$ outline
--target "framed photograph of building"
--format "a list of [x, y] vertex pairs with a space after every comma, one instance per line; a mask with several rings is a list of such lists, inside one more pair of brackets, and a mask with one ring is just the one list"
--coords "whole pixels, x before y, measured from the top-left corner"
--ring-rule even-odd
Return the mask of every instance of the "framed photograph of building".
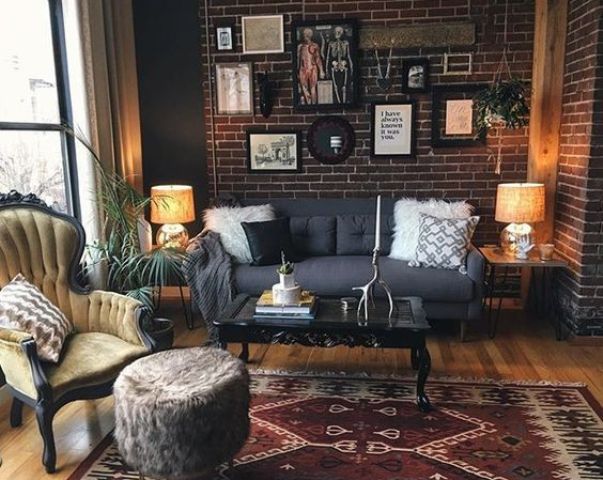
[[246, 16], [242, 17], [242, 32], [243, 54], [256, 54], [279, 53], [284, 52], [284, 21], [282, 15], [270, 15], [268, 16]]
[[235, 47], [235, 23], [231, 21], [226, 22], [222, 22], [216, 23], [215, 28], [216, 50], [220, 52], [224, 52], [233, 51]]
[[217, 114], [253, 114], [253, 86], [252, 63], [218, 63], [216, 66], [216, 94], [217, 102], [216, 104]]
[[357, 103], [358, 89], [358, 74], [359, 66], [357, 57], [358, 33], [358, 26], [355, 19], [335, 19], [333, 20], [307, 21], [297, 21], [292, 24], [292, 44], [294, 99], [294, 108], [299, 110], [308, 109], [328, 109], [353, 106]]
[[429, 85], [429, 62], [428, 58], [414, 58], [410, 59], [404, 59], [402, 63], [402, 91], [405, 93], [424, 93], [428, 91]]
[[289, 130], [247, 130], [247, 157], [248, 171], [251, 173], [288, 173], [301, 171], [301, 136], [300, 132]]
[[389, 103], [376, 103], [372, 104], [371, 125], [371, 157], [411, 157], [415, 155], [416, 134], [415, 133], [415, 103], [412, 101]]
[[475, 125], [476, 110], [474, 98], [477, 93], [487, 87], [482, 84], [465, 85], [442, 85], [434, 86], [432, 90], [432, 146], [436, 148], [441, 147], [460, 147], [479, 146], [485, 144], [485, 132], [479, 133]]

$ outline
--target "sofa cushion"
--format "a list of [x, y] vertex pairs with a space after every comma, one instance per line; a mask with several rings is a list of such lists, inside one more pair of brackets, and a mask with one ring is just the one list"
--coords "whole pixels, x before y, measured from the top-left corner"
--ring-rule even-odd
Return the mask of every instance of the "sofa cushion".
[[[380, 262], [383, 278], [387, 281], [395, 296], [420, 296], [426, 301], [451, 302], [464, 302], [474, 299], [474, 282], [467, 276], [453, 270], [426, 268], [413, 268], [408, 266], [407, 262], [381, 256]], [[366, 283], [372, 276], [371, 258], [367, 256], [353, 255], [345, 256], [328, 256], [308, 258], [296, 264], [295, 271], [296, 281], [304, 288], [325, 296], [338, 296], [359, 295], [351, 289]], [[234, 272], [237, 287], [240, 292], [256, 295], [269, 288], [279, 280], [274, 266], [263, 266], [237, 265]], [[375, 294], [382, 295], [382, 291], [378, 287]]]
[[[337, 255], [371, 255], [373, 251], [375, 243], [375, 215], [339, 215], [337, 218], [337, 233], [336, 237], [337, 249]], [[382, 216], [381, 223], [381, 255], [389, 255], [393, 232], [393, 216]]]
[[134, 345], [109, 334], [94, 332], [88, 333], [79, 333], [72, 336], [66, 341], [59, 365], [49, 364], [44, 366], [46, 376], [53, 389], [54, 399], [58, 398], [65, 393], [76, 388], [103, 384], [115, 378], [123, 368], [134, 360], [147, 354], [147, 349], [140, 345]]
[[241, 224], [247, 238], [252, 258], [253, 258], [252, 265], [272, 265], [281, 264], [283, 254], [288, 261], [297, 261], [297, 257], [292, 242], [289, 224], [290, 219], [286, 217], [276, 219], [262, 222], [242, 222]]
[[295, 250], [300, 255], [305, 257], [312, 256], [336, 255], [336, 218], [333, 216], [299, 216], [290, 218], [290, 229]]

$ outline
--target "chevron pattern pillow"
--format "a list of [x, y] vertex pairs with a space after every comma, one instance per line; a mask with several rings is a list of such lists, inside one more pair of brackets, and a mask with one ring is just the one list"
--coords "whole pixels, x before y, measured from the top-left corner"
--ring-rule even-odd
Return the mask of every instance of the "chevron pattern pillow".
[[65, 339], [73, 330], [73, 326], [60, 310], [46, 298], [36, 286], [28, 282], [22, 275], [20, 273], [0, 291], [0, 327], [20, 330], [30, 333], [36, 342], [38, 356], [42, 360], [57, 363]]
[[461, 273], [466, 274], [466, 267], [465, 263], [472, 236], [479, 221], [480, 217], [476, 216], [460, 219], [445, 219], [422, 214], [420, 223], [419, 238], [416, 254], [416, 261], [409, 262], [409, 266], [416, 266], [449, 269], [458, 269]]

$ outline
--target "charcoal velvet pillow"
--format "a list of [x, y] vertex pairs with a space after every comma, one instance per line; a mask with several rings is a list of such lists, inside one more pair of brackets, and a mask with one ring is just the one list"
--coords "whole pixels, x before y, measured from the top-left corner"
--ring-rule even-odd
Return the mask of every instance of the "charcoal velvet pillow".
[[241, 224], [247, 238], [252, 258], [251, 265], [257, 266], [268, 265], [275, 265], [281, 263], [281, 251], [284, 252], [285, 256], [288, 261], [295, 261], [297, 256], [293, 247], [289, 223], [289, 217], [266, 221], [258, 222], [242, 222]]

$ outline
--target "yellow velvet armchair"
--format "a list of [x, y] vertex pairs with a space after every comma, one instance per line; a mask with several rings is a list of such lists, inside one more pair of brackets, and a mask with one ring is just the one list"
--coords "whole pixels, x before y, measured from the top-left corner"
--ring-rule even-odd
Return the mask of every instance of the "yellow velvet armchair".
[[153, 351], [155, 344], [141, 326], [146, 311], [141, 303], [128, 297], [110, 292], [88, 290], [79, 286], [76, 277], [85, 242], [83, 228], [76, 219], [53, 211], [32, 195], [25, 196], [12, 192], [0, 196], [0, 289], [19, 273], [39, 288], [49, 300], [58, 306], [75, 327], [75, 333], [70, 336], [63, 347], [59, 363], [53, 364], [40, 361], [33, 338], [25, 332], [0, 328], [0, 365], [13, 399], [10, 417], [11, 427], [19, 427], [22, 422], [22, 410], [25, 403], [35, 409], [36, 417], [44, 443], [43, 463], [49, 474], [56, 469], [56, 454], [52, 426], [53, 415], [66, 403], [76, 400], [100, 398], [111, 394], [113, 383], [122, 368], [132, 361]]

